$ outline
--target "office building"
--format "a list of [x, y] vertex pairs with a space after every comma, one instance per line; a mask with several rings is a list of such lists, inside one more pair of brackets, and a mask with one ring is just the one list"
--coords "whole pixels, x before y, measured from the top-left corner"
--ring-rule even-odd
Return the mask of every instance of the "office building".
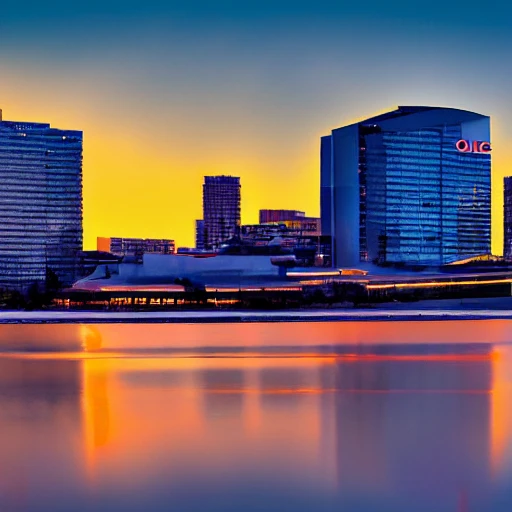
[[302, 218], [298, 218], [294, 220], [288, 220], [277, 223], [278, 224], [283, 225], [292, 230], [303, 233], [304, 235], [317, 236], [321, 236], [321, 222], [320, 218], [310, 217], [304, 217]]
[[399, 107], [397, 110], [333, 130], [331, 134], [321, 139], [321, 212], [322, 234], [331, 237], [333, 263], [338, 266], [356, 265], [360, 261], [402, 265], [439, 265], [490, 253], [491, 214], [490, 207], [491, 171], [490, 118], [476, 113], [449, 108], [427, 107]]
[[510, 177], [505, 177], [504, 180], [504, 246], [503, 255], [506, 261], [512, 261], [512, 176]]
[[72, 283], [77, 275], [79, 253], [82, 249], [82, 131], [58, 130], [48, 124], [24, 122], [3, 121], [0, 110], [0, 286], [22, 290], [35, 283], [44, 283], [49, 272], [54, 273], [64, 285]]
[[239, 177], [225, 176], [206, 176], [204, 179], [203, 190], [203, 210], [205, 249], [217, 249], [223, 242], [236, 234], [240, 226], [241, 212], [241, 186]]
[[278, 223], [288, 221], [299, 220], [305, 217], [305, 212], [293, 210], [281, 210], [263, 209], [259, 209], [259, 224]]
[[259, 212], [260, 225], [269, 224], [278, 225], [283, 225], [290, 229], [304, 232], [304, 234], [320, 236], [321, 232], [321, 222], [319, 218], [315, 217], [306, 217], [305, 212], [294, 210], [275, 210], [261, 209]]
[[103, 252], [107, 252], [117, 256], [141, 256], [144, 254], [174, 254], [175, 250], [175, 241], [167, 239], [149, 239], [113, 237], [109, 238], [103, 237], [97, 237], [97, 250]]
[[198, 250], [204, 250], [205, 248], [205, 225], [204, 220], [200, 219], [201, 220], [196, 220], [195, 243], [195, 248]]

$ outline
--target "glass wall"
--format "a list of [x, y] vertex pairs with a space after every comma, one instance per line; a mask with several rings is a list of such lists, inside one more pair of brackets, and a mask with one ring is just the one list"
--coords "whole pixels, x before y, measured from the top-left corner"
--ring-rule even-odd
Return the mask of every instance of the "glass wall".
[[49, 125], [36, 123], [18, 123], [5, 121], [0, 123], [0, 286], [14, 288], [23, 288], [35, 282], [46, 280], [47, 269], [51, 269], [65, 283], [72, 283], [77, 273], [78, 253], [82, 248], [82, 132], [51, 129]]
[[382, 263], [403, 263], [424, 265], [449, 263], [467, 257], [490, 253], [490, 154], [460, 153], [455, 146], [461, 138], [461, 125], [455, 125], [421, 130], [384, 132], [366, 135], [365, 166], [366, 196], [361, 196], [361, 203], [365, 202], [367, 241], [361, 240], [361, 246], [367, 243], [370, 260]]

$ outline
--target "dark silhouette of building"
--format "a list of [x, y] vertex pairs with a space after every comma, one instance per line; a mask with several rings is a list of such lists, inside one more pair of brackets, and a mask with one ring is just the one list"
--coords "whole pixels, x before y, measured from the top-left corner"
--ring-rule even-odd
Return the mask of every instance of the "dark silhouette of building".
[[0, 286], [11, 288], [24, 289], [36, 282], [43, 283], [49, 272], [56, 275], [61, 283], [71, 284], [77, 276], [79, 253], [82, 249], [82, 132], [56, 129], [42, 123], [3, 121], [0, 109]]
[[241, 218], [241, 186], [239, 177], [225, 176], [207, 176], [204, 178], [203, 191], [203, 210], [205, 249], [216, 249], [225, 241], [237, 234]]
[[333, 130], [331, 134], [321, 139], [321, 208], [322, 234], [331, 237], [333, 262], [337, 266], [357, 265], [360, 261], [402, 265], [440, 265], [490, 253], [491, 215], [490, 205], [491, 175], [490, 118], [481, 114], [449, 108], [427, 107], [400, 107], [395, 111], [380, 115], [355, 124]]
[[278, 223], [288, 221], [302, 220], [305, 216], [305, 212], [293, 210], [284, 210], [260, 209], [259, 214], [259, 224]]
[[85, 277], [93, 273], [96, 268], [100, 265], [107, 265], [109, 269], [115, 268], [122, 260], [122, 257], [114, 255], [108, 252], [96, 251], [81, 251], [79, 255], [79, 269], [78, 276], [81, 278]]
[[512, 177], [505, 177], [504, 180], [504, 246], [503, 255], [506, 260], [512, 260]]

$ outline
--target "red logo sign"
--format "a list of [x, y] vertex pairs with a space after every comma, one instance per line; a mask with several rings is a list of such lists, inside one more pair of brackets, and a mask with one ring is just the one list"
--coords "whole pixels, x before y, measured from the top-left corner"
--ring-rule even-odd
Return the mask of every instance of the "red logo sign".
[[468, 153], [491, 153], [491, 144], [488, 142], [474, 141], [470, 141], [462, 139], [456, 143], [456, 147], [459, 152]]

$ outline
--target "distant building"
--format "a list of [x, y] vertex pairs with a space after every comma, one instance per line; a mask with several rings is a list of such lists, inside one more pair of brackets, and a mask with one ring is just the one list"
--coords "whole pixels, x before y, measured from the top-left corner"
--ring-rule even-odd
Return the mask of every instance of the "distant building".
[[352, 266], [361, 261], [372, 261], [380, 264], [439, 265], [490, 253], [491, 217], [491, 172], [490, 117], [457, 109], [432, 107], [400, 107], [396, 110], [354, 124], [336, 129], [321, 139], [321, 206], [322, 234], [331, 237], [333, 263], [337, 266]]
[[240, 240], [254, 240], [254, 242], [274, 239], [279, 237], [282, 241], [283, 245], [291, 247], [298, 245], [302, 238], [308, 238], [308, 240], [320, 236], [319, 218], [316, 223], [302, 224], [297, 221], [291, 221], [279, 223], [275, 223], [248, 225], [241, 226], [240, 231]]
[[97, 250], [103, 252], [107, 252], [117, 256], [141, 256], [144, 254], [174, 254], [175, 250], [175, 241], [166, 239], [150, 239], [128, 238], [110, 237], [112, 238], [97, 237]]
[[512, 177], [505, 177], [504, 180], [504, 247], [503, 254], [505, 259], [511, 261], [512, 259]]
[[319, 218], [317, 222], [301, 225], [299, 221], [288, 221], [288, 223], [272, 223], [241, 226], [239, 234], [222, 244], [220, 250], [221, 254], [262, 255], [295, 254], [297, 262], [299, 266], [327, 265], [330, 261], [328, 246], [330, 242], [329, 238], [320, 236]]
[[221, 243], [235, 235], [240, 225], [241, 213], [241, 186], [239, 177], [225, 176], [206, 176], [204, 179], [203, 190], [203, 215], [204, 225], [205, 249], [214, 249], [219, 247]]
[[49, 271], [56, 275], [63, 284], [71, 284], [77, 276], [79, 253], [82, 249], [82, 131], [57, 130], [48, 124], [23, 122], [3, 121], [0, 109], [0, 286], [23, 289], [35, 282], [44, 283]]
[[205, 248], [205, 225], [204, 220], [200, 219], [202, 220], [196, 220], [195, 244], [195, 248], [198, 250], [204, 250]]
[[293, 210], [282, 210], [264, 209], [260, 209], [259, 214], [259, 224], [276, 223], [297, 220], [305, 217], [305, 212]]
[[107, 265], [110, 271], [114, 272], [118, 269], [118, 265], [122, 258], [114, 255], [108, 252], [96, 251], [82, 251], [79, 255], [79, 266], [78, 277], [83, 278], [93, 273], [99, 265]]
[[306, 217], [305, 212], [293, 210], [267, 210], [259, 210], [260, 224], [282, 224], [293, 230], [302, 231], [306, 234], [313, 235], [321, 235], [321, 223], [320, 218], [312, 217]]

